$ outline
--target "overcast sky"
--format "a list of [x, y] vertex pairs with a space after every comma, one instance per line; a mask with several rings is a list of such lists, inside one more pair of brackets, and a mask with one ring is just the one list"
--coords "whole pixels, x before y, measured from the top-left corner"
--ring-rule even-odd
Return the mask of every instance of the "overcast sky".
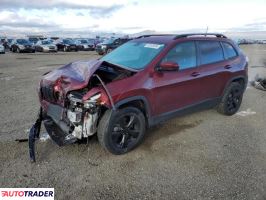
[[182, 31], [200, 29], [204, 29], [208, 26], [210, 31], [223, 31], [227, 30], [238, 31], [266, 31], [266, 0], [182, 0], [143, 0], [139, 1], [133, 0], [0, 0], [0, 30], [6, 32], [13, 31], [38, 32], [61, 31], [91, 31], [112, 32], [133, 33], [140, 32], [144, 30], [154, 30], [160, 32]]

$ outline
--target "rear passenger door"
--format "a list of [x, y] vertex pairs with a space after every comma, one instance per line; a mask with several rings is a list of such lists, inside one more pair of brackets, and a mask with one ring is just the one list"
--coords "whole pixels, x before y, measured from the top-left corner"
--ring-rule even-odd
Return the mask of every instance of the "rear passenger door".
[[204, 99], [212, 99], [221, 96], [222, 93], [225, 85], [228, 79], [229, 74], [227, 72], [227, 63], [224, 56], [222, 45], [219, 41], [209, 41], [203, 40], [201, 41], [197, 41], [198, 52], [199, 58], [199, 72], [201, 76], [202, 91], [200, 91]]

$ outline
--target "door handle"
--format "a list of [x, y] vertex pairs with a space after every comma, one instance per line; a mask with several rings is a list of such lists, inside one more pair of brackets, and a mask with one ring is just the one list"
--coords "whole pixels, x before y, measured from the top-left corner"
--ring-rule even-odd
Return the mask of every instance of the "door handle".
[[200, 73], [198, 72], [193, 72], [191, 75], [191, 76], [196, 77], [200, 75]]
[[225, 69], [229, 69], [233, 67], [230, 65], [225, 65], [224, 67]]

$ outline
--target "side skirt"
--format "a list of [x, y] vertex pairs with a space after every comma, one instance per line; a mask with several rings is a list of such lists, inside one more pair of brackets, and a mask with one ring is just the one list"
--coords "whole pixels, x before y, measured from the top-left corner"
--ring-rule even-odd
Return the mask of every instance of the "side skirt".
[[196, 104], [190, 105], [179, 109], [161, 114], [150, 118], [149, 121], [149, 126], [151, 127], [155, 125], [173, 118], [182, 116], [196, 112], [212, 108], [219, 104], [220, 100], [221, 102], [221, 97], [217, 97], [219, 98], [209, 99], [205, 100]]

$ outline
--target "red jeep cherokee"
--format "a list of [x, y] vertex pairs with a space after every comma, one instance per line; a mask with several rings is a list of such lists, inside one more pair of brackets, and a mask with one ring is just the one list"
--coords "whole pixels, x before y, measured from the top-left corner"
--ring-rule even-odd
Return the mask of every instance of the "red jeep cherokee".
[[34, 161], [34, 140], [39, 137], [39, 131], [42, 120], [46, 129], [51, 138], [59, 145], [72, 143], [79, 139], [86, 138], [96, 133], [100, 144], [113, 154], [122, 154], [131, 150], [141, 142], [147, 128], [172, 117], [180, 115], [197, 108], [217, 106], [219, 112], [226, 115], [232, 115], [236, 113], [240, 106], [247, 83], [247, 73], [248, 65], [247, 58], [233, 42], [221, 34], [184, 34], [180, 35], [146, 35], [126, 43], [100, 59], [95, 60], [74, 62], [45, 74], [40, 82], [39, 96], [41, 105], [40, 114], [38, 119], [30, 132], [29, 142], [31, 157]]

